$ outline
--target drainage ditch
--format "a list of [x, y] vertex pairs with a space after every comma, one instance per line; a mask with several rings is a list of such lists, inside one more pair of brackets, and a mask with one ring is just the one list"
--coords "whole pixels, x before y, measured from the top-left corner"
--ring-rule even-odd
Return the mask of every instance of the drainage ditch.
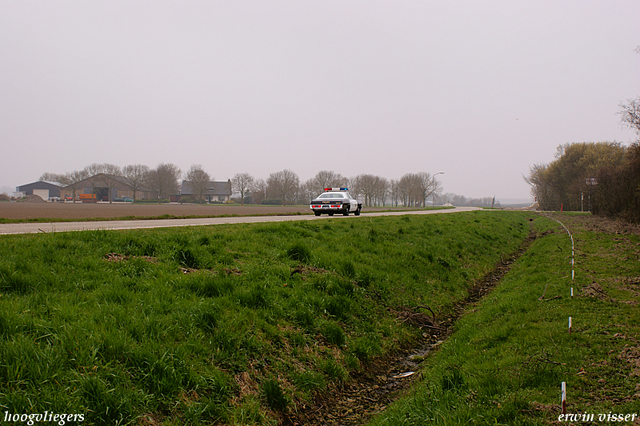
[[420, 363], [433, 352], [437, 350], [439, 345], [449, 337], [452, 327], [468, 308], [489, 293], [500, 281], [519, 257], [526, 252], [536, 236], [533, 230], [517, 251], [497, 264], [495, 268], [469, 288], [467, 298], [455, 305], [451, 315], [438, 321], [428, 307], [398, 308], [392, 311], [401, 320], [421, 328], [423, 332], [422, 338], [415, 347], [398, 351], [390, 357], [378, 359], [368, 364], [366, 370], [352, 377], [350, 381], [342, 387], [316, 397], [312, 406], [299, 407], [280, 422], [284, 426], [320, 426], [352, 426], [364, 424], [375, 415], [381, 412], [391, 403], [400, 397], [421, 378]]

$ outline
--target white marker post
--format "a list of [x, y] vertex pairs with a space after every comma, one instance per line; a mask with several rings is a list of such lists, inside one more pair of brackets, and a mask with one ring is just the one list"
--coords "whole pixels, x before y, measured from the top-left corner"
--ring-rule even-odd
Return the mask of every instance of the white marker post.
[[572, 330], [572, 317], [569, 317], [569, 321], [568, 326], [569, 334], [571, 334]]
[[566, 414], [566, 382], [562, 382], [561, 385], [561, 400], [562, 410], [562, 414]]

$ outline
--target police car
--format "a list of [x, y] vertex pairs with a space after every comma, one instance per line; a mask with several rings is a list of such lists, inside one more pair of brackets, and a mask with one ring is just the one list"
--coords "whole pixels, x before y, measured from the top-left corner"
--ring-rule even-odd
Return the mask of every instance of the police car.
[[310, 207], [316, 216], [320, 216], [321, 214], [325, 213], [331, 216], [337, 213], [341, 213], [345, 216], [348, 216], [350, 212], [354, 213], [357, 216], [361, 214], [362, 204], [352, 197], [348, 191], [348, 188], [324, 188], [324, 192], [310, 202]]

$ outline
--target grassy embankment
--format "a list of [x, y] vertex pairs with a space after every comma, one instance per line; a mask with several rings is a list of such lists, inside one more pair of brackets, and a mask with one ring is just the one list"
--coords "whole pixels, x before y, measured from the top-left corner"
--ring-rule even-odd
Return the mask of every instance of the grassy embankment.
[[515, 251], [530, 231], [526, 214], [482, 211], [447, 215], [338, 219], [282, 223], [127, 231], [92, 231], [38, 235], [6, 236], [0, 238], [0, 413], [84, 413], [86, 424], [209, 424], [218, 421], [227, 424], [271, 424], [282, 414], [349, 379], [349, 374], [366, 368], [371, 358], [388, 353], [416, 339], [420, 332], [394, 319], [388, 308], [428, 305], [439, 315], [448, 314], [455, 302], [465, 298], [468, 285], [494, 267], [502, 256]]
[[[607, 424], [611, 422], [629, 424], [640, 412], [640, 310], [640, 235], [619, 234], [620, 226], [593, 226], [605, 222], [597, 217], [566, 215], [556, 215], [572, 232], [575, 242], [575, 280], [571, 280], [571, 241], [567, 233], [555, 222], [542, 217], [534, 221], [540, 236], [525, 255], [520, 258], [498, 287], [458, 322], [454, 334], [422, 367], [423, 381], [406, 399], [398, 402], [373, 421], [372, 425], [476, 424], [507, 425], [544, 425], [560, 419], [561, 381], [567, 385], [567, 412], [594, 421], [589, 423], [561, 420], [559, 424]], [[568, 329], [569, 317], [572, 317], [572, 333]], [[571, 299], [571, 286], [575, 295]]]

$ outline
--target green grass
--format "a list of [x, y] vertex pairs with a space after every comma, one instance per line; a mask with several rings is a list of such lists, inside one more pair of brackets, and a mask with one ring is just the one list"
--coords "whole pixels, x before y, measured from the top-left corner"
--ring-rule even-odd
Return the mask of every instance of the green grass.
[[[375, 357], [389, 353], [416, 340], [420, 332], [400, 323], [389, 312], [390, 307], [428, 305], [439, 315], [448, 315], [456, 302], [466, 297], [467, 286], [490, 270], [504, 256], [516, 250], [530, 230], [526, 214], [481, 211], [451, 215], [406, 216], [182, 228], [127, 231], [91, 231], [37, 235], [3, 236], [0, 240], [0, 412], [21, 413], [53, 412], [85, 414], [85, 424], [274, 424], [281, 414], [309, 402], [315, 393], [329, 391], [363, 369]], [[450, 382], [454, 388], [464, 388], [455, 374]], [[469, 383], [465, 372], [461, 383]]]
[[[588, 224], [598, 220], [588, 216], [560, 215], [560, 219], [573, 233], [576, 251], [575, 280], [571, 280], [571, 243], [568, 235], [557, 223], [542, 217], [535, 221], [540, 236], [524, 256], [520, 258], [498, 287], [476, 306], [472, 306], [456, 325], [454, 333], [422, 367], [423, 380], [410, 396], [397, 402], [373, 421], [372, 425], [422, 425], [427, 424], [454, 425], [463, 424], [536, 425], [551, 424], [560, 415], [560, 382], [567, 382], [568, 413], [606, 414], [611, 413], [631, 414], [640, 412], [638, 378], [640, 374], [640, 353], [637, 340], [640, 334], [640, 314], [637, 305], [640, 300], [640, 239], [638, 235], [623, 235], [595, 230]], [[568, 333], [568, 319], [572, 316], [572, 334]], [[548, 285], [544, 300], [539, 300], [545, 290]], [[569, 296], [572, 285], [575, 297]]]

